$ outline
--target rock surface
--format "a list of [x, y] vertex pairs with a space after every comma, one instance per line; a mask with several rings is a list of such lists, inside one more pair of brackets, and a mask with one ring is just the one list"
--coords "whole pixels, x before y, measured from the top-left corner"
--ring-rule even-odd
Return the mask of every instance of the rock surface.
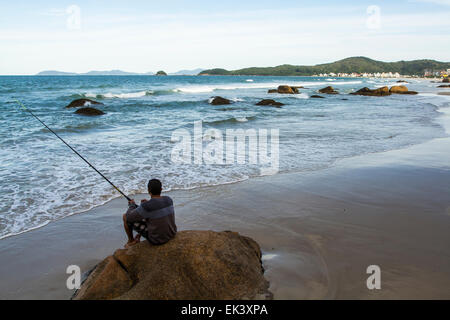
[[81, 108], [75, 111], [76, 114], [91, 116], [95, 116], [102, 115], [106, 114], [102, 111], [91, 107], [84, 107], [86, 108]]
[[215, 300], [230, 299], [269, 299], [273, 297], [268, 290], [268, 284], [263, 275], [260, 246], [253, 240], [230, 231], [219, 232], [207, 231], [181, 231], [171, 240], [165, 244], [156, 246], [144, 241], [128, 249], [120, 249], [97, 265], [91, 272], [81, 287], [75, 294], [73, 299], [87, 300], [96, 299], [164, 299], [211, 299]]
[[293, 87], [286, 85], [281, 85], [277, 87], [277, 92], [281, 94], [298, 94], [299, 92], [298, 87]]
[[68, 105], [64, 108], [68, 108], [83, 107], [88, 106], [92, 104], [96, 104], [101, 105], [102, 103], [89, 99], [83, 98], [74, 100]]
[[264, 106], [273, 106], [280, 107], [284, 105], [283, 103], [275, 101], [276, 100], [270, 99], [264, 99], [255, 104], [257, 105]]
[[210, 104], [215, 105], [224, 105], [231, 104], [231, 101], [225, 98], [218, 96], [214, 96], [216, 97], [212, 97], [210, 101]]
[[338, 93], [332, 86], [328, 86], [324, 88], [323, 88], [317, 91], [321, 92], [319, 93], [332, 94], [338, 94]]
[[389, 90], [390, 93], [401, 94], [419, 94], [415, 91], [409, 91], [407, 87], [402, 85], [398, 86], [392, 86]]
[[355, 92], [349, 94], [355, 95], [374, 96], [386, 96], [391, 95], [391, 92], [390, 92], [388, 87], [387, 86], [376, 89], [370, 89], [366, 87], [363, 88]]

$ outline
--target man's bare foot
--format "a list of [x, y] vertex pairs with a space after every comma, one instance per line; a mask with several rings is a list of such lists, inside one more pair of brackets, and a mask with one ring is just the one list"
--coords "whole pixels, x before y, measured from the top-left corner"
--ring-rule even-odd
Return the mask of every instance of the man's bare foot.
[[133, 241], [128, 241], [124, 246], [125, 248], [129, 248], [134, 245], [138, 243], [138, 242], [135, 241], [137, 240], [131, 240]]
[[138, 233], [132, 241], [128, 241], [125, 245], [125, 246], [123, 247], [128, 248], [137, 244], [140, 242], [141, 237], [140, 233], [139, 235]]

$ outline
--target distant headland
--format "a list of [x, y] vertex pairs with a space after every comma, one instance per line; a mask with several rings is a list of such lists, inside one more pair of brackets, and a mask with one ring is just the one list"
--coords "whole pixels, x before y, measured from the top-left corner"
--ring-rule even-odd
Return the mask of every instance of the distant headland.
[[225, 69], [219, 68], [204, 70], [198, 75], [235, 75], [258, 76], [350, 76], [358, 77], [367, 76], [380, 76], [384, 73], [388, 76], [397, 75], [436, 77], [447, 75], [450, 71], [450, 62], [442, 62], [424, 59], [420, 60], [391, 62], [386, 62], [374, 60], [366, 57], [351, 57], [339, 61], [311, 66], [282, 65], [274, 67], [253, 67], [230, 71]]
[[[120, 76], [143, 75], [161, 75], [163, 71], [159, 71], [159, 73], [150, 72], [140, 73], [128, 72], [120, 70], [98, 71], [91, 71], [84, 73], [65, 72], [53, 70], [46, 70], [38, 73], [35, 75], [42, 76], [75, 76], [80, 75], [97, 76], [101, 75], [102, 76], [115, 76], [120, 75]], [[188, 70], [182, 70], [172, 73], [168, 73], [168, 75], [197, 75], [205, 69], [199, 68], [198, 69]]]

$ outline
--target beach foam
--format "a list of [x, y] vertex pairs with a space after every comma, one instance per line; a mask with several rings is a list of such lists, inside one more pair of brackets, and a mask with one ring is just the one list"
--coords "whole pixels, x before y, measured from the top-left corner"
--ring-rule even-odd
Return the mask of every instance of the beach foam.
[[281, 85], [288, 83], [292, 86], [317, 86], [326, 85], [331, 83], [335, 86], [338, 85], [349, 85], [362, 83], [362, 81], [329, 81], [331, 82], [323, 81], [314, 82], [308, 81], [284, 81], [282, 82], [273, 82], [255, 83], [255, 82], [246, 84], [238, 83], [218, 85], [195, 85], [177, 88], [176, 90], [180, 92], [189, 93], [203, 93], [212, 92], [220, 90], [235, 90], [239, 89], [243, 90], [248, 89], [265, 89], [276, 88]]
[[146, 90], [148, 91], [131, 92], [125, 93], [101, 93], [103, 94], [89, 93], [83, 94], [83, 96], [91, 98], [106, 99], [116, 98], [123, 99], [138, 98], [150, 95], [152, 95], [154, 92], [150, 90]]

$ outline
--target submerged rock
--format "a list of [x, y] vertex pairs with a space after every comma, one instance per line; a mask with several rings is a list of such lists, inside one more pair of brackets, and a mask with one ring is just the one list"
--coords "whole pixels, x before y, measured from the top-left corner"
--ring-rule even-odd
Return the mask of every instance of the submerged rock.
[[338, 94], [338, 93], [332, 86], [328, 86], [324, 88], [323, 88], [317, 91], [321, 92], [319, 93], [332, 94]]
[[86, 108], [81, 108], [75, 111], [75, 115], [76, 114], [91, 116], [103, 115], [105, 114], [103, 111], [90, 107], [84, 107]]
[[231, 101], [225, 98], [218, 96], [214, 96], [216, 97], [212, 97], [210, 101], [210, 104], [215, 105], [222, 105], [231, 104]]
[[388, 87], [386, 86], [376, 89], [373, 89], [373, 90], [366, 87], [362, 88], [355, 92], [349, 94], [354, 95], [374, 96], [386, 96], [391, 95], [391, 92], [390, 92]]
[[280, 107], [284, 105], [285, 104], [276, 101], [272, 99], [264, 99], [255, 104], [257, 105], [264, 106], [269, 106], [267, 105], [273, 106]]
[[310, 98], [325, 98], [323, 96], [315, 95], [311, 95]]
[[410, 83], [408, 81], [402, 80], [399, 80], [395, 82], [399, 83]]
[[392, 86], [389, 90], [390, 93], [401, 94], [419, 94], [415, 91], [409, 91], [407, 87], [402, 85], [398, 86]]
[[96, 266], [76, 293], [73, 298], [78, 300], [109, 299], [128, 299], [145, 300], [149, 299], [168, 300], [179, 299], [192, 300], [203, 299], [207, 300], [238, 299], [267, 299], [273, 297], [268, 290], [268, 282], [264, 279], [260, 247], [254, 240], [229, 231], [220, 232], [206, 231], [180, 231], [175, 238], [162, 245], [152, 245], [148, 242], [144, 241], [128, 249], [119, 249]]
[[440, 88], [450, 88], [450, 84], [448, 85], [440, 85], [436, 87]]
[[93, 104], [97, 104], [102, 105], [103, 103], [92, 100], [91, 99], [81, 98], [82, 99], [78, 99], [74, 100], [68, 105], [64, 108], [84, 107]]

